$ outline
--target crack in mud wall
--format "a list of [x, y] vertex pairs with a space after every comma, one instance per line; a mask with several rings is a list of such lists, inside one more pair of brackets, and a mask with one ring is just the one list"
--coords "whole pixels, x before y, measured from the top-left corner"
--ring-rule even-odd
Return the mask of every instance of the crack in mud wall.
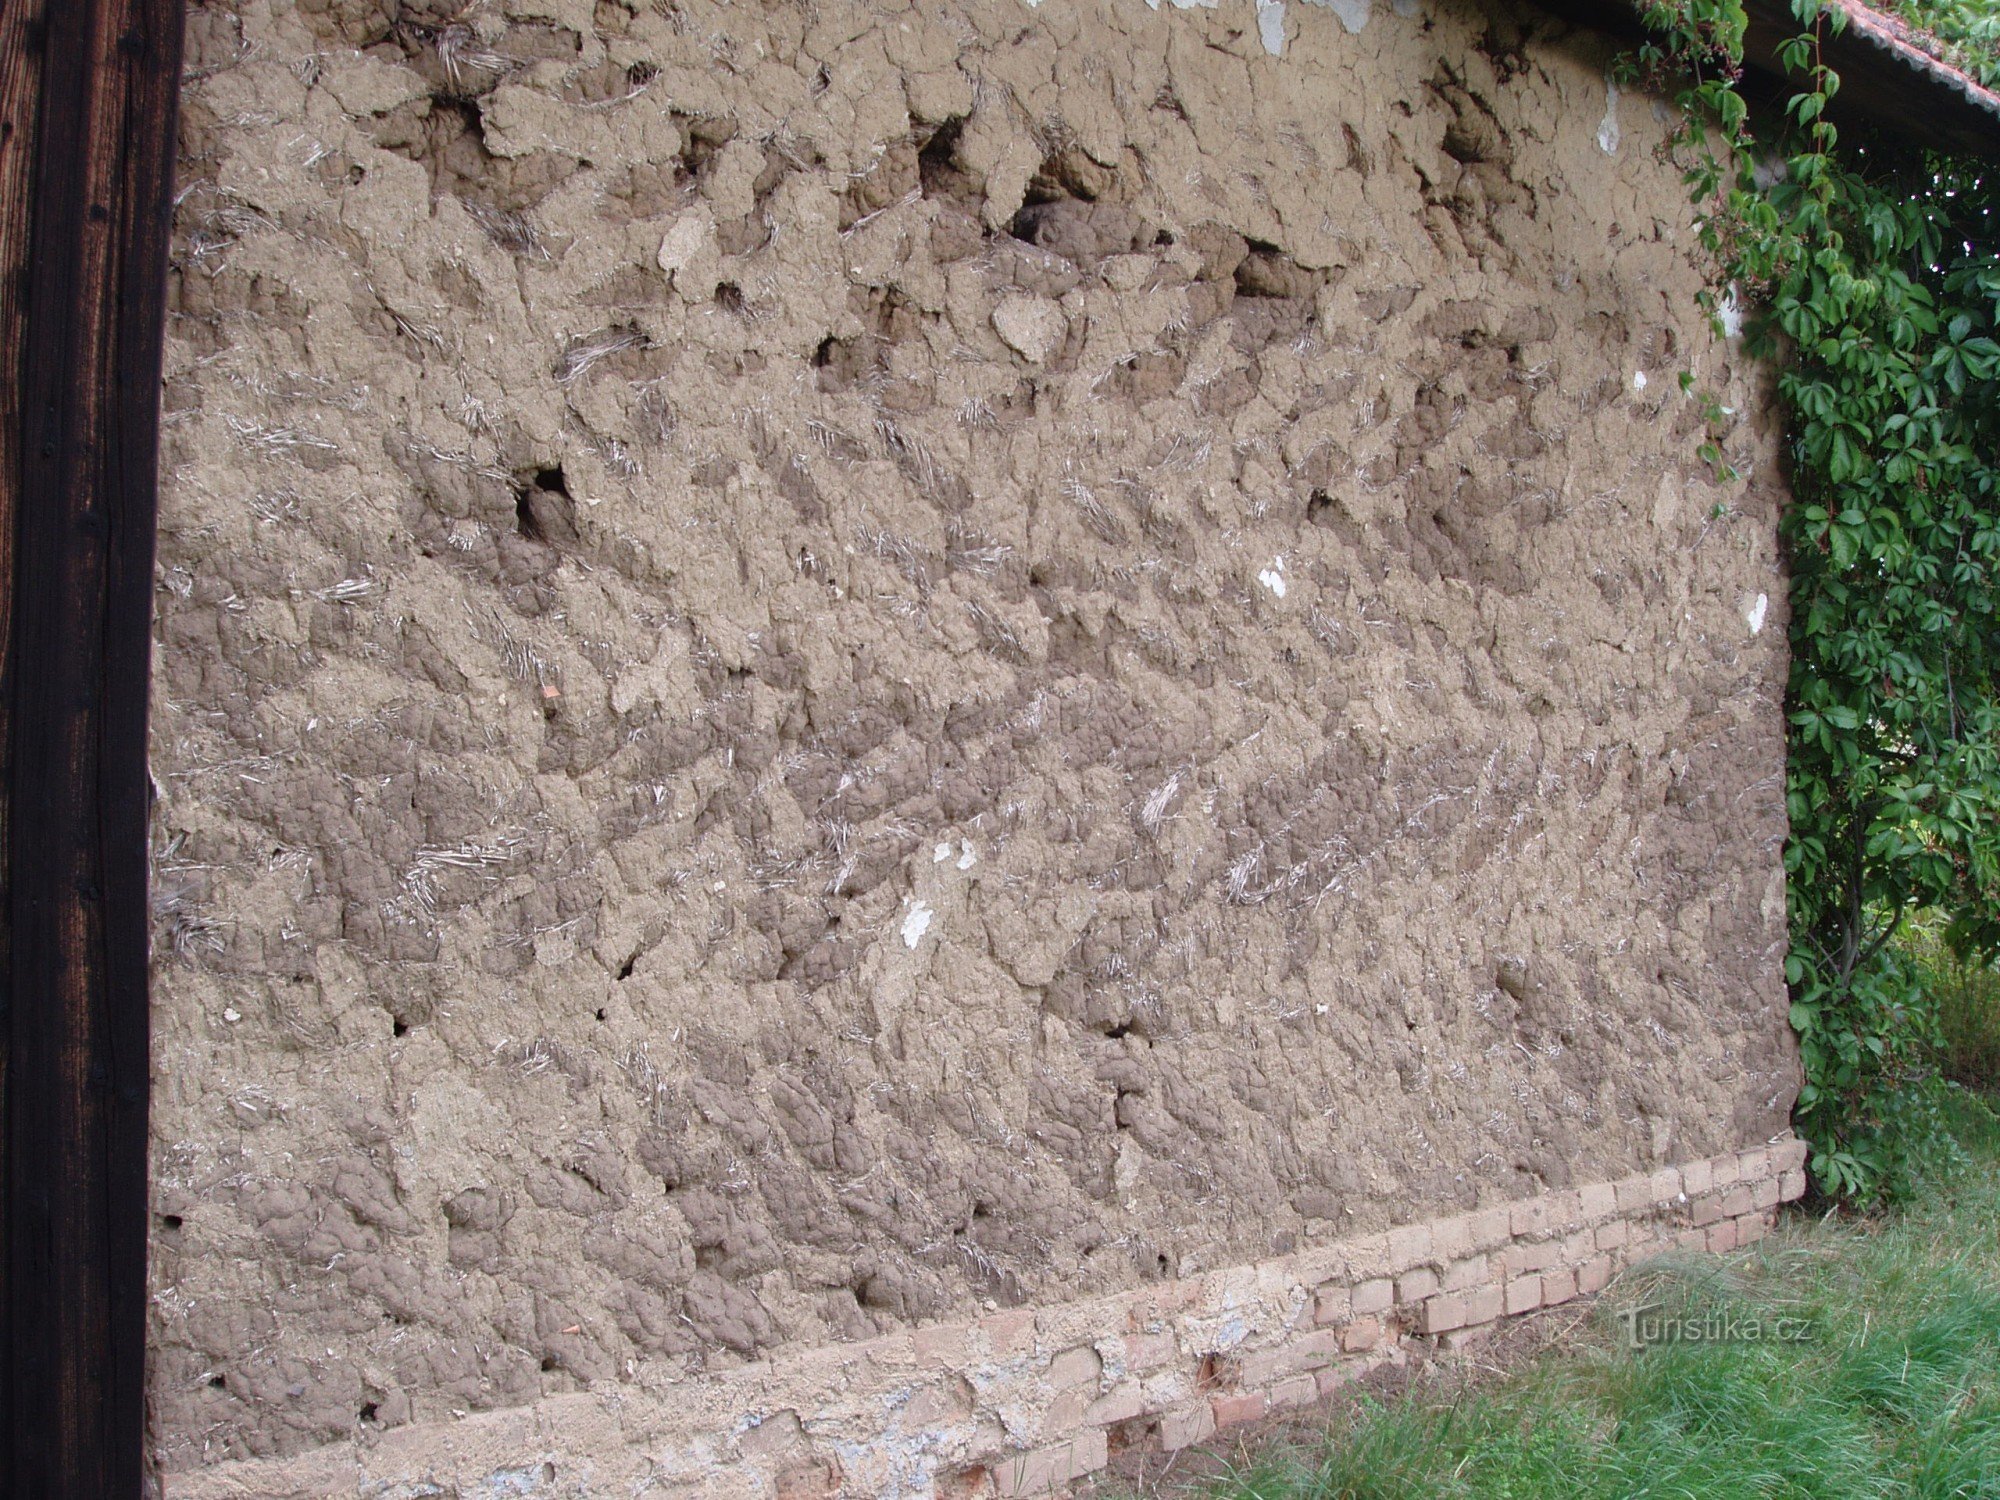
[[[1603, 43], [1470, 4], [1151, 9], [1135, 0], [737, 7], [627, 0], [219, 0], [193, 7], [166, 415], [157, 659], [155, 1439], [168, 1467], [303, 1449], [394, 1425], [1189, 1274], [1763, 1141], [1784, 1127], [1797, 1078], [1783, 1008], [1780, 475], [1755, 372], [1697, 316], [1689, 213], [1651, 100], [1607, 99]], [[1745, 416], [1728, 443], [1748, 488], [1717, 490], [1698, 465], [1687, 368]]]

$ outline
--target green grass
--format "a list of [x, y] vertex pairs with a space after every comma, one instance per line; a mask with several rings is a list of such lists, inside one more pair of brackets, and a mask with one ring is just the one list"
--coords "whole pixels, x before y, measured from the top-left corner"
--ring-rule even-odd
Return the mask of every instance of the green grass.
[[[1493, 1387], [1446, 1399], [1421, 1396], [1366, 1408], [1331, 1434], [1321, 1455], [1286, 1453], [1239, 1472], [1210, 1491], [1219, 1500], [1560, 1500], [1600, 1497], [1637, 1500], [2000, 1500], [2000, 1116], [1961, 1090], [1949, 1105], [1966, 1156], [1892, 1216], [1870, 1222], [1794, 1220], [1754, 1249], [1725, 1258], [1657, 1262], [1614, 1283], [1572, 1346]], [[1730, 1314], [1770, 1332], [1779, 1318], [1810, 1321], [1808, 1341], [1676, 1343], [1629, 1351], [1616, 1312], [1643, 1306], [1691, 1319]]]
[[1963, 961], [1934, 940], [1921, 945], [1918, 950], [1928, 990], [1937, 1005], [1942, 1044], [1940, 1066], [1945, 1076], [1975, 1089], [2000, 1092], [2000, 973], [1993, 966]]

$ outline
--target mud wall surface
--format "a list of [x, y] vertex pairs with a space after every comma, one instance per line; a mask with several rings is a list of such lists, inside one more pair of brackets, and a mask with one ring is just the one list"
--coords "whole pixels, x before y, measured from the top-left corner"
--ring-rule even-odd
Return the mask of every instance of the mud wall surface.
[[[775, 1352], [1141, 1286], [1756, 1145], [1784, 1129], [1797, 1078], [1783, 1013], [1780, 481], [1755, 372], [1696, 311], [1701, 275], [1661, 107], [1607, 85], [1607, 42], [1473, 3], [1169, 6], [1077, 0], [734, 6], [635, 0], [221, 0], [192, 7], [166, 417], [156, 676], [155, 1444], [167, 1469], [273, 1454], [564, 1393], [723, 1371]], [[1683, 369], [1717, 396], [1743, 486], [1711, 482]]]

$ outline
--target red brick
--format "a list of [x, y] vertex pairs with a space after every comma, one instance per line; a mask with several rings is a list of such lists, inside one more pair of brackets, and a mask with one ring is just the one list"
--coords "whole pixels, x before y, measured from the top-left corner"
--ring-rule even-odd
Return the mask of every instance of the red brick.
[[1583, 1264], [1577, 1271], [1577, 1282], [1579, 1293], [1586, 1295], [1594, 1295], [1602, 1291], [1609, 1283], [1612, 1278], [1614, 1270], [1612, 1259], [1608, 1256], [1599, 1256]]
[[1779, 1199], [1784, 1202], [1791, 1202], [1804, 1197], [1807, 1187], [1807, 1178], [1803, 1169], [1788, 1169], [1779, 1178]]
[[1245, 1357], [1238, 1368], [1238, 1380], [1245, 1386], [1256, 1387], [1311, 1369], [1337, 1358], [1340, 1352], [1340, 1337], [1337, 1330], [1328, 1329], [1305, 1335]]
[[1353, 1314], [1352, 1295], [1347, 1288], [1331, 1285], [1321, 1287], [1316, 1297], [1314, 1322], [1321, 1326], [1343, 1323]]
[[967, 1362], [968, 1331], [965, 1325], [941, 1325], [913, 1330], [910, 1335], [911, 1345], [917, 1362], [926, 1367], [958, 1367]]
[[1699, 1229], [1689, 1229], [1675, 1236], [1673, 1243], [1681, 1250], [1697, 1253], [1704, 1252], [1707, 1248], [1707, 1231]]
[[1456, 1262], [1448, 1267], [1439, 1281], [1440, 1289], [1447, 1291], [1459, 1291], [1484, 1285], [1492, 1279], [1493, 1271], [1487, 1256], [1480, 1254]]
[[1633, 1176], [1621, 1180], [1614, 1185], [1618, 1210], [1622, 1214], [1631, 1214], [1652, 1207], [1654, 1201], [1651, 1196], [1649, 1179], [1644, 1176]]
[[1752, 1211], [1755, 1207], [1752, 1185], [1746, 1183], [1740, 1183], [1731, 1187], [1722, 1199], [1721, 1208], [1723, 1215], [1729, 1217], [1736, 1217]]
[[1464, 1326], [1466, 1322], [1465, 1297], [1456, 1293], [1434, 1295], [1422, 1304], [1419, 1326], [1422, 1332], [1429, 1335], [1439, 1334]]
[[1429, 1226], [1420, 1224], [1405, 1226], [1390, 1231], [1388, 1248], [1389, 1268], [1393, 1273], [1410, 1269], [1427, 1260], [1431, 1253], [1431, 1238]]
[[1500, 1285], [1489, 1283], [1466, 1294], [1466, 1321], [1468, 1325], [1483, 1325], [1497, 1320], [1503, 1313], [1503, 1294]]
[[1054, 1356], [1044, 1377], [1048, 1384], [1058, 1389], [1097, 1383], [1102, 1370], [1102, 1361], [1094, 1348], [1084, 1345], [1070, 1348]]
[[1799, 1138], [1788, 1138], [1770, 1147], [1773, 1169], [1780, 1173], [1798, 1170], [1804, 1167], [1808, 1154], [1808, 1144]]
[[1775, 1207], [1781, 1199], [1781, 1192], [1779, 1179], [1771, 1177], [1766, 1177], [1754, 1183], [1752, 1191], [1752, 1203], [1755, 1208], [1761, 1210]]
[[1142, 1386], [1135, 1383], [1128, 1383], [1097, 1399], [1086, 1408], [1083, 1417], [1084, 1422], [1093, 1426], [1109, 1426], [1141, 1416], [1146, 1412], [1148, 1403]]
[[1471, 1216], [1471, 1230], [1472, 1248], [1481, 1251], [1488, 1251], [1499, 1248], [1511, 1239], [1511, 1210], [1504, 1206], [1480, 1211]]
[[1560, 1270], [1545, 1273], [1542, 1278], [1541, 1298], [1543, 1307], [1555, 1306], [1573, 1299], [1576, 1294], [1576, 1279], [1574, 1271]]
[[1629, 1226], [1624, 1220], [1614, 1220], [1598, 1227], [1595, 1237], [1596, 1248], [1601, 1251], [1615, 1249], [1627, 1244], [1631, 1236]]
[[1539, 1197], [1522, 1201], [1512, 1206], [1510, 1221], [1511, 1234], [1517, 1238], [1525, 1235], [1538, 1234], [1545, 1230], [1549, 1221], [1549, 1205], [1547, 1199]]
[[1286, 1368], [1289, 1373], [1313, 1370], [1336, 1359], [1341, 1351], [1341, 1341], [1338, 1330], [1327, 1329], [1296, 1338], [1287, 1346], [1288, 1358]]
[[1518, 1315], [1532, 1311], [1540, 1306], [1540, 1276], [1529, 1275], [1507, 1282], [1504, 1291], [1504, 1311], [1509, 1315]]
[[1260, 1391], [1220, 1395], [1212, 1398], [1210, 1404], [1216, 1427], [1220, 1428], [1260, 1420], [1266, 1413], [1268, 1404], [1266, 1394]]
[[1197, 1405], [1180, 1411], [1167, 1413], [1161, 1418], [1160, 1437], [1163, 1450], [1170, 1452], [1205, 1440], [1216, 1431], [1216, 1420], [1210, 1404], [1205, 1401]]
[[1725, 1188], [1741, 1179], [1740, 1158], [1733, 1153], [1713, 1158], [1711, 1162], [1712, 1176], [1712, 1188]]
[[1736, 1248], [1738, 1238], [1735, 1220], [1723, 1220], [1708, 1227], [1706, 1231], [1706, 1248], [1713, 1253], [1725, 1253]]
[[1703, 1160], [1685, 1164], [1682, 1169], [1683, 1189], [1691, 1198], [1711, 1190], [1714, 1178], [1712, 1161]]
[[1504, 1254], [1504, 1261], [1509, 1272], [1517, 1275], [1525, 1272], [1540, 1271], [1556, 1264], [1560, 1257], [1560, 1245], [1547, 1241], [1515, 1243]]
[[1107, 1437], [1103, 1429], [1089, 1429], [1064, 1442], [1021, 1454], [1003, 1457], [994, 1463], [991, 1471], [996, 1494], [1002, 1497], [1025, 1496], [1046, 1493], [1104, 1466], [1108, 1461]]
[[1494, 1331], [1491, 1325], [1466, 1327], [1448, 1332], [1439, 1337], [1439, 1347], [1447, 1353], [1462, 1353], [1489, 1341]]
[[984, 1464], [975, 1464], [941, 1476], [936, 1480], [935, 1493], [936, 1500], [978, 1500], [991, 1494], [989, 1469]]
[[1432, 1229], [1431, 1253], [1440, 1264], [1461, 1259], [1474, 1252], [1471, 1215], [1458, 1215], [1433, 1222]]
[[1580, 1193], [1575, 1190], [1566, 1189], [1546, 1196], [1546, 1221], [1547, 1231], [1552, 1234], [1569, 1232], [1579, 1227], [1583, 1222]]
[[1583, 1219], [1590, 1223], [1600, 1222], [1616, 1213], [1616, 1192], [1612, 1184], [1594, 1184], [1580, 1188], [1579, 1197]]
[[810, 1458], [796, 1461], [782, 1469], [775, 1477], [774, 1485], [777, 1500], [834, 1500], [841, 1492], [841, 1473], [837, 1462], [826, 1458]]
[[1671, 1202], [1680, 1197], [1683, 1190], [1681, 1174], [1677, 1168], [1668, 1167], [1657, 1170], [1648, 1178], [1648, 1193], [1655, 1204]]
[[1385, 1312], [1395, 1303], [1393, 1283], [1386, 1279], [1377, 1279], [1362, 1283], [1354, 1288], [1351, 1297], [1351, 1311], [1356, 1317]]
[[1319, 1387], [1313, 1374], [1300, 1374], [1282, 1381], [1271, 1387], [1268, 1393], [1270, 1405], [1275, 1408], [1296, 1406], [1309, 1404], [1318, 1399]]
[[[1084, 1387], [1060, 1391], [1044, 1408], [1036, 1436], [1045, 1443], [1067, 1438], [1086, 1424], [1088, 1408], [1093, 1404], [1093, 1393]], [[934, 1423], [913, 1418], [911, 1425], [918, 1429], [934, 1427]]]
[[1176, 1340], [1171, 1332], [1128, 1334], [1124, 1340], [1124, 1357], [1126, 1370], [1141, 1372], [1158, 1368], [1172, 1362], [1176, 1356]]
[[1439, 1277], [1429, 1269], [1417, 1269], [1397, 1277], [1395, 1286], [1396, 1302], [1402, 1306], [1421, 1302], [1439, 1289]]
[[1736, 1220], [1738, 1245], [1747, 1246], [1763, 1239], [1769, 1233], [1770, 1225], [1761, 1214], [1751, 1214]]
[[1371, 1316], [1357, 1318], [1342, 1331], [1342, 1349], [1350, 1353], [1363, 1352], [1375, 1349], [1383, 1342], [1384, 1329], [1380, 1319]]
[[1573, 1267], [1582, 1263], [1595, 1253], [1595, 1231], [1591, 1229], [1582, 1229], [1566, 1237], [1561, 1243], [1559, 1253], [1559, 1263]]
[[980, 1319], [977, 1326], [986, 1336], [990, 1348], [995, 1355], [1003, 1358], [1032, 1350], [1035, 1342], [1035, 1314], [1029, 1310], [1016, 1310], [993, 1315]]
[[1351, 1365], [1342, 1365], [1323, 1368], [1317, 1372], [1315, 1377], [1321, 1397], [1326, 1397], [1355, 1380], [1361, 1372]]
[[1381, 1277], [1392, 1272], [1388, 1235], [1378, 1233], [1350, 1242], [1346, 1248], [1350, 1276], [1358, 1280]]
[[1774, 1175], [1768, 1150], [1764, 1148], [1757, 1148], [1738, 1153], [1739, 1170], [1743, 1180], [1754, 1182], [1768, 1176]]

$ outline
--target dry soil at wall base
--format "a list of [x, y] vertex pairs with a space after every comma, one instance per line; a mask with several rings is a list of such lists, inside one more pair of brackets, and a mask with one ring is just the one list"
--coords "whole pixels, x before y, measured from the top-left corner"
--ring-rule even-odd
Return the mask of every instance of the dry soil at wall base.
[[[664, 1384], [959, 1319], [1138, 1289], [1763, 1142], [1783, 1130], [1798, 1077], [1785, 1012], [1778, 436], [1755, 371], [1695, 310], [1702, 277], [1658, 102], [1608, 88], [1604, 42], [1478, 4], [1168, 7], [1059, 0], [924, 6], [215, 0], [192, 7], [166, 396], [154, 728], [157, 908], [153, 1443], [165, 1471], [381, 1440], [399, 1425]], [[1702, 422], [1684, 368], [1738, 415], [1725, 443], [1748, 484], [1721, 490], [1692, 458]]]

